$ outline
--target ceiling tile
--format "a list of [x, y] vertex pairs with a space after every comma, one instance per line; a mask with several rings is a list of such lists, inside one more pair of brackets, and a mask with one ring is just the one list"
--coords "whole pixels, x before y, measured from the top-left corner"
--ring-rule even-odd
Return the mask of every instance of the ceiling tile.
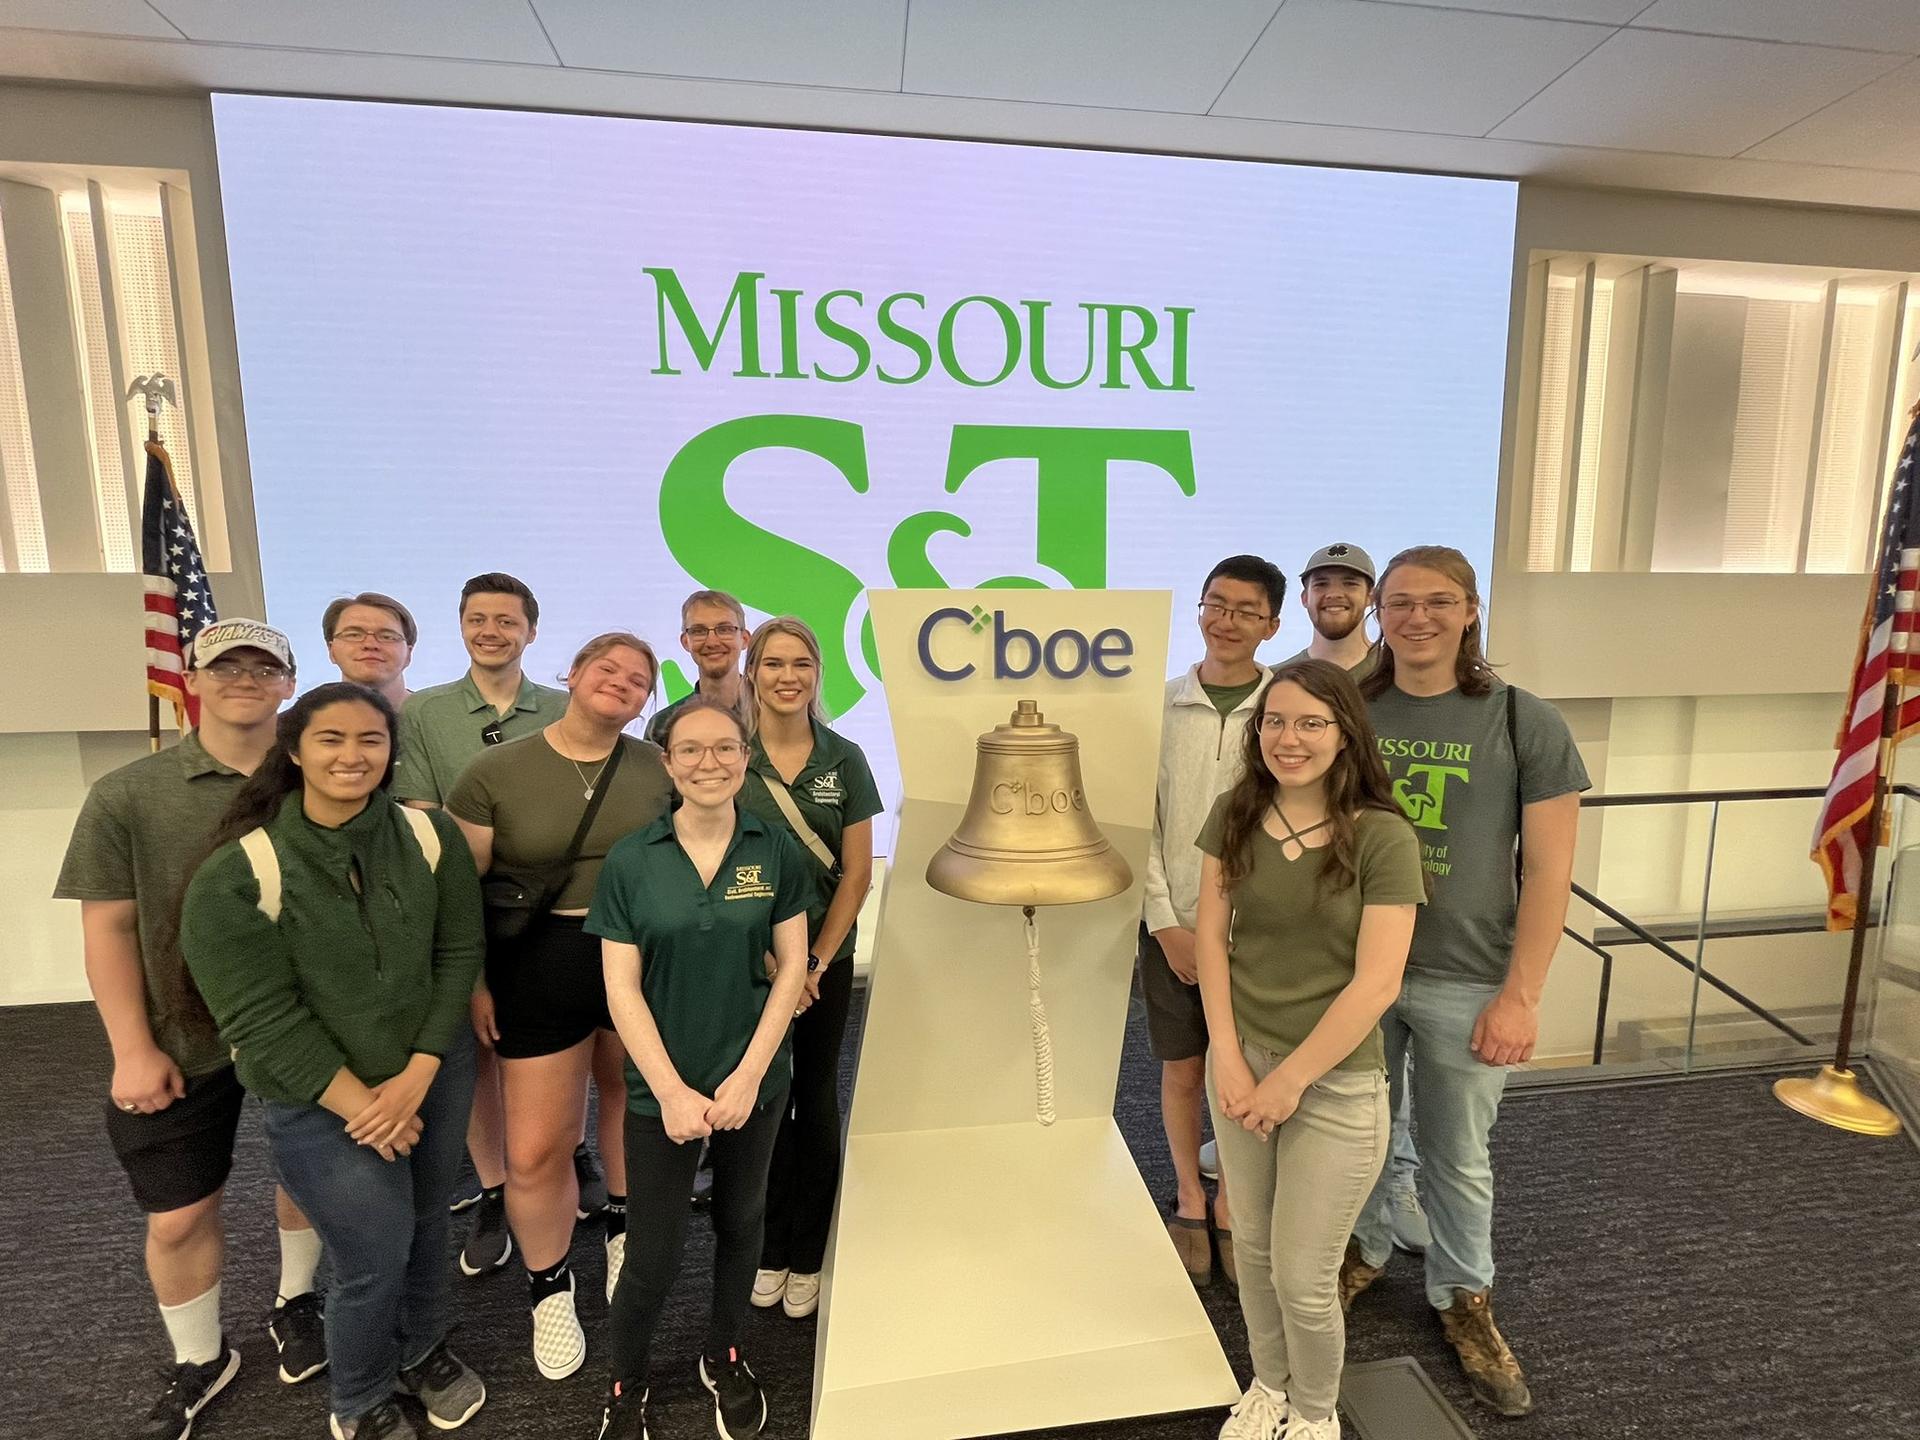
[[1635, 26], [1825, 45], [1920, 53], [1920, 4], [1914, 0], [1657, 0], [1634, 19]]
[[142, 0], [0, 0], [0, 27], [18, 27], [113, 35], [180, 39], [180, 33]]
[[1723, 156], [1732, 156], [1899, 65], [1899, 57], [1855, 51], [1623, 29], [1493, 132], [1496, 138]]
[[253, 0], [239, 5], [227, 0], [154, 0], [155, 6], [193, 40], [272, 46], [506, 61], [552, 65], [556, 58], [526, 0], [324, 0], [324, 4], [295, 0]]
[[1478, 136], [1495, 125], [1612, 33], [1607, 28], [1465, 11], [1373, 3], [1369, 0], [1288, 0], [1213, 109], [1212, 114]]
[[1920, 126], [1914, 120], [1914, 96], [1920, 84], [1920, 61], [1914, 61], [1744, 152], [1743, 158], [1920, 172]]
[[1407, 2], [1443, 8], [1469, 10], [1575, 21], [1585, 21], [1617, 25], [1625, 23], [1646, 7], [1650, 0], [1407, 0]]
[[1042, 6], [1027, 0], [918, 0], [910, 13], [905, 88], [909, 92], [1205, 113], [1276, 10], [1280, 0], [1213, 0], [1204, 6], [1170, 7], [1161, 0], [1057, 0]]
[[686, 0], [537, 0], [538, 12], [566, 65], [640, 73], [894, 91], [899, 89], [908, 0], [727, 0], [723, 3], [690, 3]]

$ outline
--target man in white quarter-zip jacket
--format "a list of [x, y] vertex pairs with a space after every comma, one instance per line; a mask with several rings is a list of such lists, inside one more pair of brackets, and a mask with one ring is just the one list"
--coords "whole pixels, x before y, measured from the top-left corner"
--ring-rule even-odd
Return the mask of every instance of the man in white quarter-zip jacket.
[[[1279, 629], [1287, 582], [1278, 568], [1258, 556], [1236, 555], [1218, 563], [1205, 580], [1197, 617], [1206, 657], [1166, 686], [1154, 832], [1148, 859], [1139, 965], [1152, 1051], [1162, 1062], [1162, 1115], [1178, 1186], [1168, 1231], [1196, 1285], [1211, 1279], [1213, 1249], [1199, 1161], [1205, 1093], [1206, 1023], [1197, 981], [1194, 928], [1202, 859], [1195, 841], [1216, 797], [1236, 781], [1243, 763], [1246, 726], [1269, 674], [1254, 655]], [[1223, 1175], [1213, 1210], [1222, 1266], [1232, 1282], [1231, 1218]]]

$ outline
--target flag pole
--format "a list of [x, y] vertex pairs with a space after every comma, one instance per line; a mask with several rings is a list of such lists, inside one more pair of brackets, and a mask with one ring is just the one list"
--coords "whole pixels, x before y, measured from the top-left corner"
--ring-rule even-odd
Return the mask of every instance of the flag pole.
[[1904, 1126], [1894, 1110], [1866, 1094], [1849, 1063], [1871, 911], [1877, 857], [1881, 844], [1904, 687], [1902, 666], [1890, 663], [1882, 696], [1880, 736], [1877, 741], [1874, 787], [1867, 820], [1858, 887], [1850, 931], [1849, 956], [1835, 1058], [1815, 1076], [1786, 1077], [1774, 1082], [1773, 1093], [1783, 1104], [1822, 1123], [1856, 1134], [1880, 1137], [1897, 1136]]
[[[143, 394], [147, 419], [147, 444], [160, 445], [158, 419], [164, 391], [160, 385], [138, 385], [131, 388]], [[162, 748], [160, 721], [160, 697], [149, 688], [147, 696], [148, 736], [151, 753], [158, 753]]]

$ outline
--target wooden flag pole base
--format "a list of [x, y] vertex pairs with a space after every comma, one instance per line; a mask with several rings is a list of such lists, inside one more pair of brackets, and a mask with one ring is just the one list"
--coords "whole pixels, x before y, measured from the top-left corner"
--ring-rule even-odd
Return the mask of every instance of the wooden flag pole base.
[[1865, 1094], [1854, 1071], [1826, 1065], [1816, 1077], [1787, 1077], [1774, 1082], [1773, 1093], [1783, 1104], [1822, 1123], [1852, 1133], [1878, 1137], [1891, 1137], [1902, 1133], [1902, 1122], [1893, 1110]]

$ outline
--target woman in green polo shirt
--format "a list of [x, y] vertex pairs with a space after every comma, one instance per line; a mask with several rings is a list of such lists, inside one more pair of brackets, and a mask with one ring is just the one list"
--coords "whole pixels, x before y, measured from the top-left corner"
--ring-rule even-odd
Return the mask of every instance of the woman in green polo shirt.
[[736, 715], [708, 700], [694, 698], [677, 713], [665, 738], [668, 772], [683, 801], [677, 810], [615, 844], [602, 868], [585, 929], [601, 937], [608, 1005], [628, 1053], [625, 1149], [629, 1190], [629, 1245], [610, 1314], [613, 1379], [600, 1440], [644, 1440], [651, 1340], [681, 1261], [701, 1139], [708, 1139], [714, 1178], [710, 1216], [715, 1236], [712, 1309], [698, 1374], [715, 1399], [718, 1434], [736, 1440], [758, 1433], [766, 1421], [766, 1400], [738, 1348], [761, 1248], [768, 1169], [789, 1089], [789, 1022], [805, 1004], [807, 913], [814, 881], [794, 840], [736, 803], [747, 766], [747, 737]]
[[239, 1081], [264, 1102], [267, 1140], [280, 1181], [318, 1230], [335, 1278], [326, 1316], [334, 1440], [388, 1440], [417, 1434], [394, 1393], [415, 1394], [439, 1429], [463, 1425], [485, 1400], [484, 1385], [445, 1345], [450, 1321], [448, 1208], [464, 1147], [475, 1065], [467, 1002], [482, 959], [480, 891], [473, 863], [450, 818], [399, 806], [384, 791], [393, 769], [395, 715], [384, 696], [354, 683], [334, 683], [309, 691], [278, 718], [275, 745], [231, 802], [182, 901], [181, 946], [190, 971], [233, 1054]]
[[822, 662], [818, 638], [804, 622], [784, 615], [764, 622], [754, 632], [745, 663], [752, 711], [748, 770], [739, 803], [771, 826], [787, 830], [805, 851], [812, 887], [808, 908], [807, 1009], [793, 1026], [793, 1079], [768, 1182], [766, 1232], [752, 1299], [756, 1307], [780, 1306], [791, 1319], [812, 1315], [818, 1307], [821, 1272], [840, 1172], [841, 1117], [838, 1093], [840, 1057], [852, 996], [855, 923], [872, 876], [872, 817], [883, 809], [867, 760], [858, 746], [827, 727], [818, 699]]
[[1221, 1429], [1222, 1440], [1338, 1440], [1337, 1399], [1346, 1339], [1337, 1282], [1344, 1246], [1384, 1163], [1391, 1120], [1379, 1019], [1397, 995], [1425, 883], [1416, 835], [1396, 806], [1358, 688], [1339, 666], [1310, 658], [1277, 668], [1245, 733], [1243, 778], [1217, 800], [1197, 842], [1203, 853], [1195, 952], [1210, 1044], [1213, 1116], [1234, 1215], [1236, 1270], [1255, 1378]]

